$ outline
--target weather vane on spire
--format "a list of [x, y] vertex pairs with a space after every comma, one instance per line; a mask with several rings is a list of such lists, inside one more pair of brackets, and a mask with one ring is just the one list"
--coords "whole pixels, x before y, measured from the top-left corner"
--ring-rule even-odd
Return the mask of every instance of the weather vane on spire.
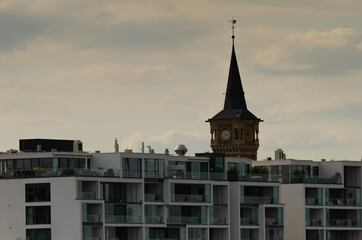
[[228, 21], [231, 23], [232, 29], [232, 36], [233, 46], [234, 44], [234, 40], [235, 36], [234, 33], [235, 25], [237, 21], [237, 20], [234, 19], [234, 17], [230, 20]]

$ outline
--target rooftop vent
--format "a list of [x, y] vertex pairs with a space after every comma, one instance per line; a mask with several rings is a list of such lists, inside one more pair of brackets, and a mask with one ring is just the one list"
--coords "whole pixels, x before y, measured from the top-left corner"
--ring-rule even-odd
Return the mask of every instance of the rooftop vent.
[[182, 156], [184, 156], [187, 152], [188, 150], [185, 145], [181, 144], [179, 144], [179, 146], [178, 144], [174, 150], [175, 151], [177, 155]]

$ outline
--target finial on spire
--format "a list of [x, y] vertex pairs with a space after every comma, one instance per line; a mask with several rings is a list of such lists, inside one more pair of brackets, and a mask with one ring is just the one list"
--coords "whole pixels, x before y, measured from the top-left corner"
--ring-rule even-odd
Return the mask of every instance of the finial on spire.
[[234, 47], [234, 37], [235, 39], [234, 31], [235, 25], [237, 21], [237, 20], [234, 19], [234, 17], [230, 20], [228, 21], [231, 23], [232, 29], [232, 41]]

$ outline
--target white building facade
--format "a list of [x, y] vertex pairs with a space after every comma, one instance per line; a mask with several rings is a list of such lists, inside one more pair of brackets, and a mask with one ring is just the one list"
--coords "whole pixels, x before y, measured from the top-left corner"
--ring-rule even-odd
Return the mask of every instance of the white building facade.
[[[130, 152], [112, 153], [54, 152], [25, 152], [0, 154], [0, 189], [2, 193], [0, 197], [0, 232], [4, 239], [43, 240], [119, 240], [123, 239], [148, 240], [162, 239], [199, 240], [260, 239], [275, 240], [284, 239], [283, 216], [284, 205], [280, 203], [280, 182], [259, 176], [254, 176], [250, 174], [252, 160], [239, 158], [226, 158], [221, 155], [206, 154], [194, 157], [147, 153], [134, 153]], [[226, 172], [233, 167], [238, 169], [237, 179], [232, 179]]]

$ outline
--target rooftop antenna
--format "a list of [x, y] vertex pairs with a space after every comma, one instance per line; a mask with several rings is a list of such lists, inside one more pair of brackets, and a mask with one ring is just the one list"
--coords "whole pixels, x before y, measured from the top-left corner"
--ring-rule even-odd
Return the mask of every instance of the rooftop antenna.
[[232, 31], [232, 43], [234, 47], [234, 41], [235, 37], [234, 33], [235, 25], [237, 21], [237, 20], [234, 19], [234, 17], [230, 20], [228, 21], [231, 23]]

